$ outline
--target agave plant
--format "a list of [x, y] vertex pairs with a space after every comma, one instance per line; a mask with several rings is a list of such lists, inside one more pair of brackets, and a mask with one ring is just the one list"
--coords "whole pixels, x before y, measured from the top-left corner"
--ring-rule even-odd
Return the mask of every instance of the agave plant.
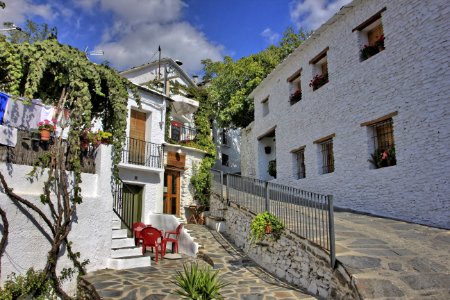
[[183, 272], [177, 271], [174, 281], [170, 281], [177, 285], [180, 289], [175, 290], [174, 293], [183, 297], [183, 299], [201, 300], [224, 299], [219, 291], [230, 283], [222, 282], [218, 276], [219, 271], [218, 270], [214, 272], [210, 267], [199, 268], [198, 263], [190, 263], [190, 266], [183, 264]]

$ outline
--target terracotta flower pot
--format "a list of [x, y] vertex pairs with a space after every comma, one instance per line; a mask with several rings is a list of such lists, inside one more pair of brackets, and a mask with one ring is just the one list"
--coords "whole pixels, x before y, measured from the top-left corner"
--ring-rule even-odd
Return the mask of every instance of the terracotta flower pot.
[[41, 129], [40, 132], [41, 137], [41, 141], [49, 141], [50, 139], [51, 134], [50, 130], [45, 129]]
[[272, 228], [270, 224], [266, 224], [265, 227], [265, 233], [268, 234], [272, 233]]

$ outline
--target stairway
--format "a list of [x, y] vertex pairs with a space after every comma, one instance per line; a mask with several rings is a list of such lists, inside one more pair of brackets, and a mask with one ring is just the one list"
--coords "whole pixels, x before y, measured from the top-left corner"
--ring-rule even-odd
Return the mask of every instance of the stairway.
[[110, 258], [108, 262], [108, 268], [117, 270], [134, 268], [141, 267], [147, 267], [151, 265], [151, 260], [149, 254], [146, 254], [146, 256], [142, 256], [142, 247], [136, 247], [134, 243], [134, 238], [127, 238], [127, 229], [121, 229], [121, 222], [119, 218], [114, 214], [112, 222], [112, 231], [111, 254]]

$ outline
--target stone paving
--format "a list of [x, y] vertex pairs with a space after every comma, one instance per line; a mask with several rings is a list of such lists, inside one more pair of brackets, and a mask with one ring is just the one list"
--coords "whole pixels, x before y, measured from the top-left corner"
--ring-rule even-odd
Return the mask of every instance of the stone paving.
[[362, 297], [368, 299], [450, 299], [450, 231], [393, 220], [345, 212], [335, 212], [336, 244], [337, 260], [341, 261], [356, 280], [357, 287]]
[[[363, 299], [450, 299], [450, 231], [382, 218], [346, 212], [335, 212], [336, 244], [337, 259], [343, 264], [355, 279], [359, 291]], [[228, 299], [315, 299], [278, 280], [265, 272], [216, 232], [209, 231], [206, 227], [198, 225], [186, 225], [201, 246], [199, 257], [205, 256], [211, 258], [216, 269], [219, 269], [223, 279], [233, 284], [223, 289], [223, 296]], [[177, 287], [170, 282], [176, 271], [182, 269], [182, 261], [194, 261], [194, 258], [185, 257], [181, 260], [173, 261], [165, 259], [158, 263], [152, 262], [152, 267], [118, 271], [112, 270], [103, 270], [91, 273], [85, 277], [97, 290], [104, 299], [179, 299], [179, 296], [169, 294]]]
[[181, 260], [162, 259], [156, 263], [152, 258], [152, 263], [149, 267], [124, 270], [113, 270], [109, 269], [101, 270], [87, 274], [83, 279], [93, 285], [102, 299], [127, 299], [131, 300], [138, 299], [148, 300], [153, 299], [181, 299], [178, 295], [170, 294], [178, 287], [171, 282], [177, 270], [182, 270], [182, 263], [196, 261], [202, 265], [207, 265], [206, 261], [214, 263], [214, 269], [220, 270], [221, 279], [231, 284], [221, 290], [225, 299], [263, 300], [287, 299], [317, 299], [306, 294], [298, 289], [275, 278], [260, 268], [219, 234], [206, 228], [205, 226], [188, 224], [186, 228], [191, 231], [190, 233], [201, 246], [198, 257], [204, 260], [184, 256]]

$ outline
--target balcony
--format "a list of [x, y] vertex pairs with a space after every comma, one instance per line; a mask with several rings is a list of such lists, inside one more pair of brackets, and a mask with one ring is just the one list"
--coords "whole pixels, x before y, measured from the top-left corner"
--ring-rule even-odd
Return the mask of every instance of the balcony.
[[194, 141], [196, 137], [196, 129], [192, 127], [186, 126], [179, 122], [173, 121], [171, 123], [170, 133], [170, 137], [171, 141], [179, 143], [186, 143], [192, 141]]
[[[21, 130], [17, 130], [17, 142], [15, 147], [11, 147], [3, 145], [0, 145], [0, 161], [13, 164], [33, 166], [38, 159], [45, 153], [51, 151], [54, 146], [54, 136], [47, 142], [41, 142], [39, 133], [31, 131]], [[87, 149], [84, 149], [81, 153], [81, 172], [95, 174], [95, 160], [94, 156], [95, 150], [93, 146], [89, 145]], [[64, 160], [66, 165], [66, 170], [70, 171], [73, 169], [68, 156], [69, 152], [67, 141], [63, 141], [63, 146], [66, 147]]]
[[145, 141], [132, 138], [126, 138], [126, 140], [122, 150], [122, 158], [121, 162], [123, 167], [127, 165], [131, 165], [155, 169], [163, 169], [163, 149], [161, 144], [157, 144]]

